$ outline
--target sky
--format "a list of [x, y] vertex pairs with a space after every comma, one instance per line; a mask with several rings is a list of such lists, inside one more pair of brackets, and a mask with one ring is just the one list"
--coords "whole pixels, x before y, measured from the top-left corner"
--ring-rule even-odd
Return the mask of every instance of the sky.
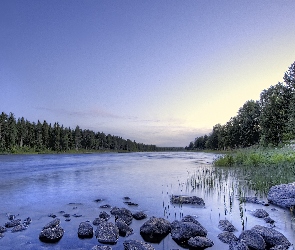
[[289, 0], [165, 0], [62, 0], [0, 0], [0, 112], [13, 113], [16, 118], [23, 117], [31, 122], [44, 121], [51, 123], [57, 122], [66, 127], [86, 129], [118, 136], [138, 142], [160, 146], [186, 146], [197, 137], [211, 132], [214, 124], [224, 124], [237, 114], [239, 108], [248, 100], [259, 100], [261, 91], [281, 81], [288, 68], [295, 60], [295, 0]]

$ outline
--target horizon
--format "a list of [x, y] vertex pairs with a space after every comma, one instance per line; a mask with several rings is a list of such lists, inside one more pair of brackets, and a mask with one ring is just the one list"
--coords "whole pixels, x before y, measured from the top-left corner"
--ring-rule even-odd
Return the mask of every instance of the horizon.
[[197, 137], [211, 132], [213, 126], [219, 123], [224, 124], [237, 113], [239, 108], [248, 100], [258, 100], [261, 91], [282, 81], [284, 73], [295, 60], [295, 33], [290, 31], [295, 30], [294, 1], [209, 1], [148, 1], [54, 1], [13, 1], [3, 0], [0, 7], [1, 32], [0, 81], [1, 85], [0, 100], [1, 112], [12, 113], [18, 118], [23, 117], [31, 122], [46, 121], [52, 124], [56, 122], [66, 127], [86, 129], [113, 135], [141, 143], [157, 145], [159, 147], [185, 147]]

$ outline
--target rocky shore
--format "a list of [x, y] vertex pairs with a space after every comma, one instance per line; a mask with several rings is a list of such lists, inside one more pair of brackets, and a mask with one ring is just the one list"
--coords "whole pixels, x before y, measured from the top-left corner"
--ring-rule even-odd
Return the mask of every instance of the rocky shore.
[[[213, 247], [214, 241], [208, 237], [208, 230], [199, 222], [195, 216], [189, 215], [185, 215], [179, 220], [169, 221], [165, 218], [161, 218], [148, 215], [142, 211], [133, 212], [126, 208], [113, 207], [107, 203], [99, 207], [110, 211], [101, 211], [98, 216], [91, 221], [81, 221], [77, 229], [77, 237], [81, 239], [96, 237], [98, 244], [92, 247], [93, 250], [98, 249], [110, 250], [117, 244], [120, 237], [126, 238], [123, 243], [120, 249], [131, 250], [148, 250], [155, 249], [152, 243], [160, 243], [169, 233], [171, 237], [181, 248], [196, 249], [203, 249]], [[268, 224], [268, 226], [257, 225], [236, 235], [237, 230], [233, 224], [227, 220], [219, 220], [219, 224], [215, 225], [221, 230], [217, 237], [221, 242], [228, 244], [228, 249], [233, 250], [243, 250], [251, 249], [262, 250], [266, 249], [273, 250], [284, 250], [291, 249], [291, 243], [284, 235], [275, 229], [275, 221], [268, 212], [263, 209], [263, 205], [267, 206], [271, 203], [286, 208], [293, 208], [295, 204], [295, 183], [273, 186], [268, 193], [268, 203], [261, 201], [256, 197], [240, 197], [240, 201], [254, 203], [262, 206], [261, 208], [251, 211], [251, 215], [262, 220]], [[66, 222], [70, 222], [72, 217], [77, 218], [83, 217], [81, 214], [72, 214], [61, 211], [57, 214], [51, 213], [47, 215], [52, 220], [42, 227], [38, 236], [40, 241], [47, 244], [58, 243], [66, 232], [63, 228], [61, 218]], [[19, 215], [7, 214], [7, 221], [4, 225], [0, 225], [0, 241], [9, 230], [13, 233], [20, 233], [30, 227], [32, 220], [29, 216], [22, 220]], [[194, 196], [171, 195], [170, 200], [170, 204], [191, 204], [201, 206], [205, 205], [204, 199]], [[134, 232], [132, 225], [133, 220], [143, 221], [139, 229], [142, 240], [132, 239]], [[138, 206], [138, 204], [129, 201], [130, 197], [123, 197], [124, 204], [130, 206]], [[94, 201], [101, 202], [101, 198]], [[274, 207], [271, 211], [275, 211]]]

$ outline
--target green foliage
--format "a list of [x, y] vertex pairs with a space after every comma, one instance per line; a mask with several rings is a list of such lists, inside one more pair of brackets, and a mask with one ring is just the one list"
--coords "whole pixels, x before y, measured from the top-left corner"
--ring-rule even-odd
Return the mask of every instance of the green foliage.
[[[284, 75], [284, 82], [269, 87], [261, 92], [259, 101], [255, 101], [251, 100], [246, 102], [239, 110], [236, 116], [231, 118], [225, 125], [218, 124], [214, 126], [212, 132], [208, 135], [197, 137], [193, 143], [192, 141], [187, 149], [194, 150], [192, 149], [202, 150], [206, 149], [215, 150], [238, 149], [260, 144], [265, 147], [277, 146], [285, 143], [295, 138], [295, 61]], [[250, 159], [248, 159], [250, 164], [256, 164], [261, 161], [260, 155], [252, 155]]]
[[11, 112], [8, 116], [3, 111], [0, 116], [0, 153], [39, 153], [62, 152], [82, 152], [105, 151], [127, 152], [140, 151], [158, 151], [157, 147], [154, 145], [147, 145], [109, 134], [107, 136], [103, 133], [80, 129], [78, 125], [74, 130], [65, 127], [56, 122], [53, 126], [45, 121], [42, 124], [39, 120], [37, 123], [32, 123], [24, 119], [23, 117], [16, 120]]

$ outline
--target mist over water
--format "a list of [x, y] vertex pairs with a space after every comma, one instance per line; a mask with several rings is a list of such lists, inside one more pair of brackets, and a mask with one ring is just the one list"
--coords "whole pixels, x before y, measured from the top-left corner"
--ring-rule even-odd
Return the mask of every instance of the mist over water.
[[[32, 218], [32, 223], [25, 231], [13, 233], [8, 230], [0, 241], [1, 249], [90, 249], [99, 243], [96, 238], [80, 240], [77, 235], [79, 223], [88, 220], [92, 222], [102, 210], [109, 213], [110, 209], [103, 209], [98, 206], [106, 204], [116, 207], [126, 207], [133, 212], [144, 211], [149, 217], [153, 216], [165, 218], [170, 221], [179, 220], [186, 215], [195, 215], [197, 219], [208, 231], [208, 238], [214, 241], [214, 246], [208, 249], [228, 249], [228, 245], [223, 243], [216, 237], [221, 231], [218, 227], [219, 220], [228, 219], [238, 230], [234, 234], [238, 237], [243, 229], [249, 229], [256, 225], [269, 226], [266, 222], [251, 215], [251, 211], [260, 208], [265, 209], [275, 221], [275, 229], [283, 233], [291, 243], [295, 244], [294, 221], [289, 211], [276, 207], [277, 211], [272, 211], [273, 206], [265, 207], [261, 205], [248, 203], [240, 203], [238, 199], [239, 195], [249, 196], [254, 195], [235, 174], [227, 169], [215, 168], [211, 164], [216, 155], [207, 153], [169, 152], [162, 153], [140, 153], [118, 154], [114, 153], [98, 154], [26, 155], [0, 155], [0, 225], [4, 225], [8, 221], [7, 214], [15, 214], [19, 218], [23, 220], [29, 216]], [[38, 236], [43, 226], [53, 219], [48, 216], [51, 212], [61, 219], [61, 226], [66, 230], [63, 237], [57, 244], [46, 244], [39, 241]], [[195, 195], [204, 199], [205, 206], [170, 204], [170, 195]], [[139, 221], [133, 220], [131, 226], [135, 232], [128, 237], [120, 237], [117, 244], [112, 246], [113, 249], [122, 249], [124, 240], [131, 239], [142, 240], [139, 229], [145, 220]], [[157, 249], [182, 249], [169, 235], [158, 244], [151, 244]], [[76, 218], [71, 215], [71, 221], [66, 222], [60, 211], [64, 211], [72, 215], [78, 214], [83, 216]], [[130, 197], [130, 201], [138, 204], [138, 206], [129, 206], [123, 203], [126, 196]], [[101, 198], [99, 202], [94, 201]], [[113, 217], [109, 220], [114, 221]]]

